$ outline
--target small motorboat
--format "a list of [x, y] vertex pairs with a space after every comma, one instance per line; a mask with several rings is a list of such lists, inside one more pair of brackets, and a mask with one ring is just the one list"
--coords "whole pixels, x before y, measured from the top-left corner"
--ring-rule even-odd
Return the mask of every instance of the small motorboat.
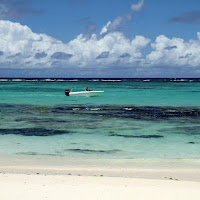
[[105, 91], [95, 91], [91, 90], [87, 91], [83, 91], [73, 92], [67, 89], [65, 91], [65, 95], [68, 96], [83, 96], [88, 97], [99, 96]]

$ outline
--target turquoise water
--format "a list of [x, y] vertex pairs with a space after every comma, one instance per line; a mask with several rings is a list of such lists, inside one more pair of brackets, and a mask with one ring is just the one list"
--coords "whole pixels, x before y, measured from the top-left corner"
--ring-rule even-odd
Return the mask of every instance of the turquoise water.
[[[0, 81], [0, 103], [1, 107], [0, 112], [0, 155], [6, 155], [47, 156], [54, 156], [84, 159], [88, 158], [95, 159], [172, 159], [200, 159], [200, 100], [200, 82], [196, 79], [176, 80], [154, 79], [146, 81], [139, 79], [125, 79], [114, 81], [110, 81], [99, 79], [53, 80], [36, 80], [4, 80]], [[65, 89], [73, 89], [73, 91], [80, 91], [86, 88], [105, 91], [100, 97], [67, 97], [64, 93]]]
[[[51, 106], [56, 105], [83, 104], [92, 105], [125, 105], [148, 106], [199, 106], [200, 88], [200, 82], [168, 82], [152, 81], [148, 82], [129, 80], [123, 80], [119, 82], [112, 82], [98, 81], [80, 80], [76, 82], [74, 81], [65, 81], [61, 82], [57, 81], [51, 82], [38, 81], [10, 82], [0, 82], [1, 98], [1, 103], [6, 103], [40, 105], [47, 105]], [[66, 88], [73, 89], [73, 91], [83, 91], [87, 86], [89, 89], [104, 90], [105, 92], [102, 96], [97, 99], [95, 98], [81, 98], [73, 97], [67, 98], [63, 95]]]

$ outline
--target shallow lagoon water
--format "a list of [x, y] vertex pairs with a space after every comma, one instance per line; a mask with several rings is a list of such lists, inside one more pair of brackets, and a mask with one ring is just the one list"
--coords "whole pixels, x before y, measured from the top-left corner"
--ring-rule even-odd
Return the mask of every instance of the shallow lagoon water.
[[[84, 159], [196, 159], [200, 159], [200, 109], [199, 105], [200, 93], [200, 82], [197, 80], [181, 82], [167, 80], [151, 80], [147, 82], [139, 79], [131, 79], [116, 81], [107, 81], [87, 79], [72, 81], [67, 80], [61, 81], [47, 81], [43, 80], [33, 81], [26, 80], [18, 81], [9, 80], [0, 82], [0, 89], [1, 93], [0, 100], [0, 155], [48, 156]], [[72, 89], [76, 91], [84, 90], [85, 86], [95, 90], [105, 90], [101, 97], [67, 97], [64, 93], [64, 89]]]

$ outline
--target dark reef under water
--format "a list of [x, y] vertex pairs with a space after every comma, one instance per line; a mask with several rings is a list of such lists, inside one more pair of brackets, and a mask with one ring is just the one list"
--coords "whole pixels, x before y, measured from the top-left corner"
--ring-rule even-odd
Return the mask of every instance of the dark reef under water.
[[[94, 105], [78, 105], [42, 106], [15, 104], [0, 104], [0, 135], [13, 134], [27, 136], [50, 136], [66, 134], [72, 134], [84, 129], [91, 133], [91, 131], [96, 132], [99, 130], [106, 129], [106, 134], [111, 137], [138, 138], [160, 138], [165, 137], [161, 133], [169, 133], [195, 135], [200, 135], [200, 108], [182, 107], [168, 107], [156, 106], [158, 107], [142, 106]], [[122, 133], [128, 127], [129, 130], [136, 131], [142, 128], [144, 128], [133, 124], [133, 120], [140, 121], [148, 121], [157, 123], [161, 122], [174, 123], [175, 127], [166, 128], [166, 127], [158, 129], [156, 134], [136, 134], [131, 135]], [[123, 120], [127, 127], [121, 127], [122, 124], [115, 124], [115, 128], [117, 128], [117, 132], [111, 129], [111, 124], [106, 124], [104, 120]], [[17, 126], [13, 127], [5, 126], [5, 122], [10, 123], [16, 122]]]
[[43, 128], [23, 128], [19, 129], [0, 129], [0, 135], [14, 134], [18, 135], [29, 136], [50, 136], [63, 134], [67, 134], [70, 133], [65, 130], [66, 131], [56, 130], [50, 130]]
[[[94, 105], [89, 106], [81, 105], [75, 105], [65, 106], [67, 105], [50, 107], [52, 106], [47, 107], [28, 105], [23, 105], [17, 104], [13, 105], [7, 104], [0, 104], [1, 107], [0, 112], [1, 113], [18, 112], [26, 114], [37, 115], [47, 114], [48, 115], [52, 114], [67, 115], [67, 114], [72, 115], [90, 115], [106, 117], [126, 118], [143, 119], [163, 119], [175, 117], [200, 117], [200, 108], [180, 107], [168, 107], [154, 106], [156, 107], [150, 106], [134, 106], [102, 105], [98, 105], [94, 106]], [[56, 120], [55, 118], [50, 120]]]

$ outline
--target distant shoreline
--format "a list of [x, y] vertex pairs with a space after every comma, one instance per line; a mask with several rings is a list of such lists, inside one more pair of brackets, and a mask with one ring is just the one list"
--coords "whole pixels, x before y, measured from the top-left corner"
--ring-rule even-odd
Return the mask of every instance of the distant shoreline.
[[81, 78], [75, 77], [73, 78], [56, 77], [0, 77], [0, 81], [2, 80], [6, 80], [10, 81], [15, 80], [15, 81], [24, 80], [38, 80], [43, 81], [54, 80], [58, 81], [65, 80], [100, 80], [98, 81], [109, 80], [113, 81], [122, 80], [127, 80], [144, 81], [160, 81], [158, 80], [165, 81], [178, 81], [182, 82], [192, 80], [196, 81], [200, 81], [200, 78], [188, 78], [190, 77], [184, 78], [179, 77], [177, 78], [130, 78], [126, 77], [121, 78], [117, 77], [113, 78], [103, 77], [97, 77]]

